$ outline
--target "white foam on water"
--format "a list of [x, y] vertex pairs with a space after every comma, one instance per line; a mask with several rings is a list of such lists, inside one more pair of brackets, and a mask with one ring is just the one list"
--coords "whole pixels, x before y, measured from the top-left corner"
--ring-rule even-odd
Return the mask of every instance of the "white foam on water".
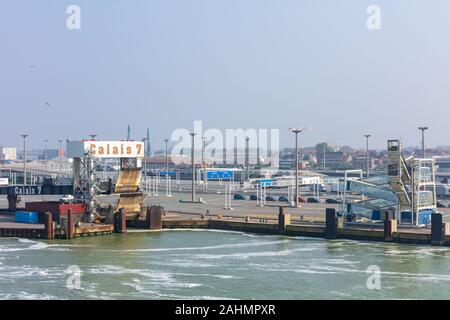
[[47, 294], [31, 293], [24, 291], [23, 291], [13, 294], [5, 294], [2, 296], [0, 296], [0, 299], [5, 300], [62, 300], [62, 298], [60, 297], [49, 295]]
[[[119, 250], [126, 252], [160, 252], [181, 251], [187, 251], [204, 250], [227, 249], [241, 248], [250, 247], [263, 246], [281, 244], [291, 242], [288, 240], [280, 240], [278, 241], [254, 242], [243, 243], [227, 244], [199, 247], [184, 247], [162, 248], [136, 249]], [[118, 251], [116, 250], [105, 250], [108, 251]]]
[[250, 263], [249, 265], [253, 267], [254, 267], [260, 271], [275, 272], [286, 272], [291, 273], [312, 274], [335, 274], [338, 272], [332, 271], [322, 271], [314, 270], [305, 266], [298, 266], [294, 268], [283, 268], [283, 266], [282, 265], [278, 266], [272, 266], [265, 264], [258, 264]]
[[209, 263], [205, 263], [193, 261], [176, 261], [174, 260], [170, 262], [150, 262], [151, 265], [166, 266], [176, 267], [191, 268], [209, 268], [217, 266]]
[[180, 295], [169, 293], [162, 293], [161, 291], [157, 291], [146, 288], [145, 286], [134, 283], [126, 282], [121, 282], [122, 285], [131, 287], [136, 290], [138, 294], [137, 298], [142, 299], [150, 299], [154, 298], [165, 299], [190, 300], [234, 300], [233, 298], [227, 297], [203, 296], [198, 296]]
[[178, 273], [172, 273], [175, 275], [187, 276], [198, 277], [210, 277], [222, 279], [224, 280], [229, 279], [242, 279], [242, 277], [240, 277], [229, 275], [216, 274], [198, 273], [180, 273], [176, 272]]
[[63, 251], [70, 250], [71, 247], [79, 246], [81, 245], [61, 244], [51, 244], [39, 241], [23, 238], [9, 238], [16, 241], [21, 244], [30, 244], [27, 247], [17, 246], [15, 244], [7, 245], [0, 246], [0, 252], [13, 252], [20, 251], [37, 250], [41, 250], [48, 249], [58, 251]]
[[292, 249], [288, 250], [272, 251], [250, 252], [243, 252], [228, 254], [197, 254], [191, 255], [195, 258], [204, 259], [224, 259], [228, 258], [235, 259], [246, 259], [258, 257], [286, 256], [291, 254], [295, 252], [300, 252], [315, 251], [317, 248], [308, 248], [304, 248]]

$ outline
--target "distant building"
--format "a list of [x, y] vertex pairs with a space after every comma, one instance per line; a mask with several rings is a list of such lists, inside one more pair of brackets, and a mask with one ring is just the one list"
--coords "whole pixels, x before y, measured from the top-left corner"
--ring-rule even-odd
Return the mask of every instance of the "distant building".
[[[349, 154], [342, 152], [326, 152], [325, 155], [325, 165], [327, 169], [347, 169], [351, 167], [351, 162], [352, 158]], [[318, 164], [321, 165], [324, 163], [323, 154], [318, 153]]]
[[448, 183], [450, 176], [450, 156], [445, 156], [441, 157], [435, 157], [436, 173], [436, 180], [444, 183]]
[[0, 147], [0, 160], [3, 161], [13, 161], [17, 160], [17, 148], [15, 147]]
[[40, 151], [38, 158], [40, 160], [45, 160], [46, 158], [46, 152], [47, 154], [47, 160], [50, 160], [55, 158], [59, 158], [59, 150], [57, 149], [48, 149], [47, 151], [43, 150]]
[[[357, 169], [366, 170], [367, 166], [367, 157], [364, 155], [365, 156], [359, 155], [352, 157], [352, 167], [353, 169]], [[370, 170], [374, 169], [375, 165], [374, 159], [373, 157], [369, 157], [369, 170]]]

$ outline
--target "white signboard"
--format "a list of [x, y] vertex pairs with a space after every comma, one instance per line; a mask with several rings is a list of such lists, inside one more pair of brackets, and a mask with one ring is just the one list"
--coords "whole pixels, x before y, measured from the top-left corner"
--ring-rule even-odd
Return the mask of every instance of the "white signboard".
[[0, 186], [5, 186], [9, 185], [9, 179], [7, 178], [0, 178]]
[[144, 142], [128, 141], [71, 141], [67, 143], [67, 158], [82, 157], [88, 153], [97, 158], [144, 158]]

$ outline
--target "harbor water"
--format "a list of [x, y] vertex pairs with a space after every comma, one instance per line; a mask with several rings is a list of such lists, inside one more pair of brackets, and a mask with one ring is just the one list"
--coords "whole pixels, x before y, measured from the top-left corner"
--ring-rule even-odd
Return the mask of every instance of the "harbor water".
[[40, 241], [12, 238], [0, 238], [0, 299], [395, 299], [450, 299], [450, 248], [352, 241], [257, 235], [234, 232], [203, 230], [166, 230], [155, 232], [130, 232], [124, 235], [82, 238], [66, 241]]

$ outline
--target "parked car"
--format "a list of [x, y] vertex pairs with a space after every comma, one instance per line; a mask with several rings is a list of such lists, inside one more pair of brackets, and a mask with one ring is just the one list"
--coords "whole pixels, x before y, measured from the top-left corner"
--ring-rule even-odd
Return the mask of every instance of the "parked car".
[[308, 197], [307, 200], [308, 203], [320, 203], [319, 199], [318, 199], [314, 197]]
[[340, 200], [332, 198], [329, 198], [325, 200], [325, 203], [330, 204], [340, 204], [341, 202]]
[[250, 195], [250, 200], [258, 200], [258, 196], [254, 194]]
[[289, 202], [289, 199], [288, 198], [284, 196], [280, 196], [278, 199], [278, 201], [283, 202]]
[[234, 200], [244, 200], [246, 199], [245, 195], [239, 194], [235, 194], [233, 197]]
[[275, 197], [271, 196], [266, 196], [265, 200], [268, 201], [276, 201]]
[[437, 202], [437, 207], [440, 208], [446, 208], [446, 206], [440, 202]]

